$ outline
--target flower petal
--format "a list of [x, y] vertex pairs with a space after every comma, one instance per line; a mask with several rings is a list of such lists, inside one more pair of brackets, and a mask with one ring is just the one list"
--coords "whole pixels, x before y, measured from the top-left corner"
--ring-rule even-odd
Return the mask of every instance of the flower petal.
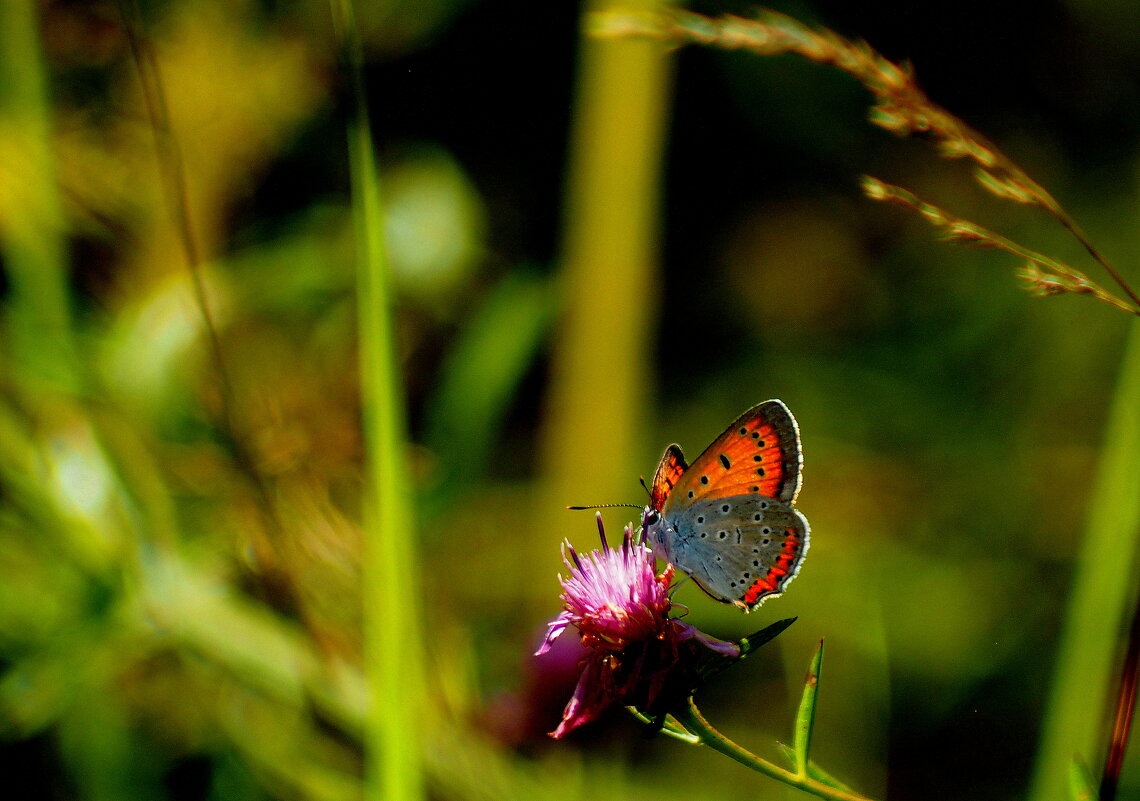
[[563, 720], [550, 736], [556, 739], [560, 739], [574, 729], [597, 718], [613, 700], [608, 698], [602, 675], [606, 667], [604, 658], [592, 658], [587, 660], [573, 695], [563, 712]]
[[549, 651], [552, 646], [554, 641], [572, 622], [571, 617], [564, 612], [548, 624], [548, 630], [543, 643], [540, 647], [533, 655], [540, 656]]
[[674, 619], [671, 623], [678, 628], [678, 640], [693, 639], [716, 653], [729, 658], [740, 658], [740, 647], [737, 643], [720, 640], [702, 632], [691, 625]]

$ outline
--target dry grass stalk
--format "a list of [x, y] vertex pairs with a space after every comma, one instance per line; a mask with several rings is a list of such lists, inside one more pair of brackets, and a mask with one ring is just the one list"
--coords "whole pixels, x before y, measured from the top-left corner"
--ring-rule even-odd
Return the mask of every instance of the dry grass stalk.
[[[974, 174], [981, 186], [1000, 198], [1041, 208], [1060, 222], [1113, 278], [1131, 302], [1125, 302], [1096, 285], [1079, 272], [1037, 254], [1032, 259], [1024, 254], [1034, 252], [989, 232], [973, 244], [993, 246], [1026, 257], [1033, 272], [1022, 272], [1040, 294], [1071, 292], [1091, 294], [1123, 310], [1140, 315], [1140, 298], [1100, 253], [1060, 203], [984, 137], [949, 112], [932, 102], [919, 86], [909, 65], [896, 65], [862, 41], [850, 41], [826, 29], [817, 29], [769, 9], [759, 9], [752, 20], [730, 15], [714, 19], [674, 8], [652, 13], [614, 11], [597, 13], [587, 22], [590, 34], [602, 37], [641, 37], [682, 44], [692, 43], [765, 55], [793, 53], [849, 73], [874, 95], [875, 103], [869, 115], [871, 122], [899, 136], [922, 136], [934, 140], [941, 155], [951, 159], [967, 158], [974, 163]], [[891, 200], [919, 211], [934, 221], [922, 208], [935, 209], [907, 193], [916, 203], [903, 202], [898, 194], [880, 197], [868, 192], [874, 199]], [[939, 212], [946, 219], [955, 219], [962, 233], [986, 231], [981, 227]]]
[[1076, 268], [1035, 251], [972, 222], [955, 216], [936, 206], [925, 201], [904, 188], [883, 182], [871, 176], [864, 176], [862, 180], [863, 192], [871, 199], [892, 203], [915, 211], [941, 232], [944, 241], [1003, 251], [1024, 260], [1024, 265], [1018, 273], [1019, 277], [1026, 281], [1030, 290], [1038, 295], [1052, 295], [1066, 293], [1089, 294], [1126, 312], [1136, 313], [1136, 309], [1130, 304], [1102, 287]]

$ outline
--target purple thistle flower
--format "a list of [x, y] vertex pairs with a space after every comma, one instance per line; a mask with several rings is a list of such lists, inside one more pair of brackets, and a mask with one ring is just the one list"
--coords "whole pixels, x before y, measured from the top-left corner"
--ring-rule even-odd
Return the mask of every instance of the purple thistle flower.
[[560, 738], [584, 723], [591, 722], [614, 703], [631, 704], [655, 714], [679, 693], [691, 692], [698, 662], [695, 645], [732, 660], [740, 656], [740, 646], [709, 637], [692, 626], [668, 615], [671, 609], [669, 593], [675, 570], [670, 564], [658, 575], [652, 550], [633, 541], [632, 526], [626, 525], [621, 548], [608, 548], [600, 514], [597, 519], [603, 547], [582, 558], [567, 542], [563, 546], [563, 560], [570, 572], [569, 578], [561, 577], [563, 611], [548, 624], [547, 637], [535, 655], [547, 653], [555, 639], [573, 624], [588, 650], [575, 692], [565, 709], [562, 722], [550, 736]]

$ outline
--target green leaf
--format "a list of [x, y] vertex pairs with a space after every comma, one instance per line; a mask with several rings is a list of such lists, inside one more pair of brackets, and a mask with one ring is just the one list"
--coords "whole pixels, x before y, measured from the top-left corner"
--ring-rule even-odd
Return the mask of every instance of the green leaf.
[[736, 657], [730, 657], [714, 654], [702, 648], [702, 662], [698, 670], [699, 680], [698, 685], [706, 683], [712, 678], [738, 662], [763, 645], [769, 642], [789, 627], [797, 618], [793, 617], [778, 621], [751, 635], [741, 639], [738, 643], [740, 654]]
[[483, 477], [491, 447], [526, 371], [535, 361], [554, 320], [558, 296], [549, 280], [529, 271], [510, 274], [496, 286], [464, 328], [441, 369], [438, 389], [429, 401], [426, 416], [426, 443], [439, 460], [439, 467], [420, 507], [428, 519], [448, 509], [458, 494]]
[[778, 621], [753, 634], [741, 639], [739, 643], [741, 651], [740, 658], [744, 658], [748, 654], [769, 642], [793, 624], [799, 618], [793, 617]]
[[809, 756], [820, 672], [823, 658], [823, 639], [821, 638], [818, 648], [809, 667], [805, 682], [805, 686], [795, 724], [794, 738], [795, 770], [801, 776], [808, 775]]

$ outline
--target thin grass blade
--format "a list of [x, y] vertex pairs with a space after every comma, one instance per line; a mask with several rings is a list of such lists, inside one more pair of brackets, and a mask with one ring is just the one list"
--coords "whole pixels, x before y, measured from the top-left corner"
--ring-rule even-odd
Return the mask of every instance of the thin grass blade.
[[422, 650], [424, 640], [420, 627], [415, 528], [407, 466], [404, 405], [393, 323], [384, 245], [380, 188], [363, 79], [363, 55], [351, 0], [330, 0], [346, 54], [346, 68], [353, 90], [353, 112], [348, 132], [357, 271], [362, 417], [365, 444], [363, 601], [364, 605], [364, 654], [371, 704], [365, 726], [365, 798], [369, 801], [419, 801], [424, 795], [422, 735], [419, 723], [425, 713]]

